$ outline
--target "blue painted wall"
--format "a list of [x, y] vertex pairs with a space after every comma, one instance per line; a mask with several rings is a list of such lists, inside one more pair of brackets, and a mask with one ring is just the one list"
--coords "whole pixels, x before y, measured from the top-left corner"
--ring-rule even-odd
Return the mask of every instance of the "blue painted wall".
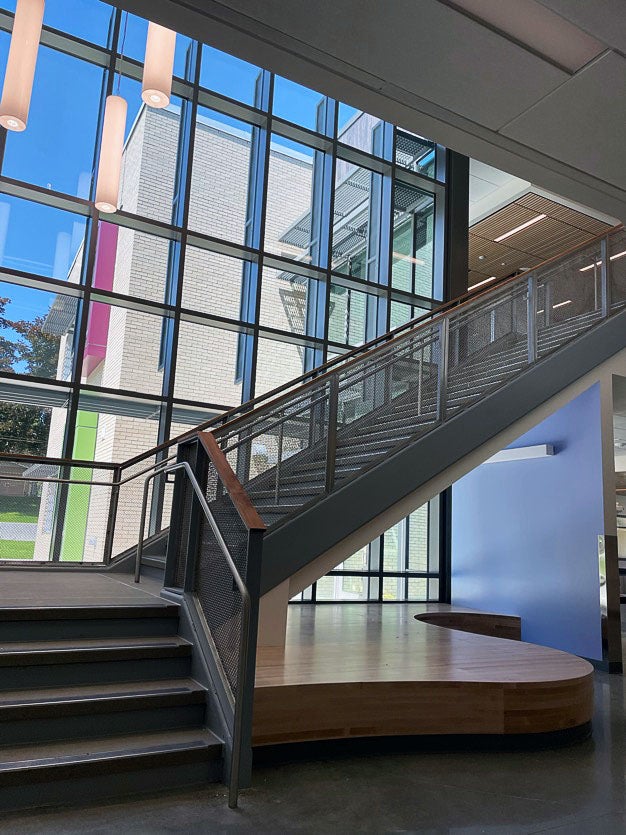
[[602, 480], [600, 401], [600, 387], [596, 384], [512, 444], [510, 448], [545, 443], [553, 444], [556, 454], [552, 457], [481, 465], [454, 485], [452, 504], [452, 600], [454, 604], [522, 616], [522, 639], [596, 659], [602, 659], [597, 540], [604, 530]]

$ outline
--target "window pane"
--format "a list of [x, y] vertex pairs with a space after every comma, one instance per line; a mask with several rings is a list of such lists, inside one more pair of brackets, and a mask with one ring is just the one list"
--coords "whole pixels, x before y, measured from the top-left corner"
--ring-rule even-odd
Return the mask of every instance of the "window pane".
[[242, 293], [247, 300], [256, 281], [256, 264], [199, 248], [188, 246], [186, 250], [182, 301], [183, 307], [237, 320], [244, 314], [243, 319], [252, 319], [254, 315], [254, 299], [250, 299], [250, 304], [245, 303], [242, 312]]
[[334, 270], [352, 276], [371, 281], [379, 281], [379, 260], [378, 243], [381, 214], [380, 196], [382, 179], [381, 175], [364, 168], [345, 162], [337, 164], [332, 251], [332, 264]]
[[418, 189], [396, 182], [394, 190], [394, 217], [392, 271], [392, 287], [428, 297], [433, 295], [433, 246], [434, 224], [434, 197]]
[[[114, 12], [110, 5], [98, 0], [46, 0], [43, 24], [103, 46], [107, 43], [109, 28]], [[9, 4], [14, 8], [15, 2]]]
[[86, 198], [90, 196], [96, 134], [104, 71], [99, 67], [41, 45], [39, 51], [28, 122], [28, 129], [22, 133], [8, 131], [2, 173], [7, 176], [33, 183], [42, 187]]
[[404, 563], [405, 557], [405, 544], [404, 540], [405, 526], [404, 520], [384, 533], [383, 567], [384, 571], [403, 571], [405, 567]]
[[411, 170], [429, 177], [434, 178], [436, 161], [435, 159], [436, 147], [435, 143], [404, 130], [397, 129], [396, 138], [395, 161], [398, 166]]
[[417, 306], [391, 300], [391, 315], [390, 328], [394, 329], [413, 319], [420, 317], [428, 313], [426, 309]]
[[314, 279], [289, 272], [266, 268], [263, 272], [261, 295], [260, 324], [269, 327], [301, 335], [315, 335], [316, 310], [318, 305], [323, 305], [323, 297], [319, 295], [320, 283]]
[[312, 224], [311, 213], [313, 194], [313, 173], [315, 152], [312, 148], [273, 135], [269, 167], [265, 237], [265, 247], [267, 251], [300, 261], [319, 263], [321, 253], [312, 251]]
[[120, 197], [120, 207], [125, 211], [168, 223], [172, 221], [173, 208], [176, 186], [176, 173], [182, 99], [173, 96], [169, 107], [162, 109], [147, 108], [141, 100], [141, 83], [123, 76], [120, 87], [120, 93], [129, 103], [126, 127], [126, 140], [123, 157]]
[[248, 215], [248, 188], [252, 156], [253, 126], [201, 107], [197, 113], [189, 212], [189, 227], [198, 232], [240, 243], [246, 243], [250, 238], [250, 230], [246, 235], [246, 223]]
[[251, 105], [255, 104], [255, 84], [261, 72], [260, 68], [205, 44], [202, 47], [202, 59], [200, 77], [200, 85], [212, 91], [228, 97]]
[[323, 131], [323, 123], [318, 127], [318, 108], [325, 99], [324, 95], [279, 76], [275, 76], [274, 87], [273, 114], [281, 118], [313, 130]]
[[45, 391], [39, 391], [32, 389], [29, 396], [31, 403], [5, 401], [0, 401], [0, 452], [49, 456], [53, 457], [62, 455], [62, 445], [65, 428], [66, 410], [62, 407], [50, 407], [45, 404], [48, 397]]
[[382, 156], [379, 137], [383, 124], [380, 118], [360, 111], [343, 103], [339, 103], [338, 116], [338, 140], [343, 143], [359, 149], [368, 153]]
[[428, 518], [429, 506], [426, 504], [411, 514], [408, 518], [409, 531], [408, 552], [408, 569], [416, 571], [428, 571]]
[[67, 380], [71, 377], [72, 363], [72, 345], [78, 299], [70, 296], [39, 291], [35, 289], [7, 283], [0, 283], [0, 345], [1, 351], [0, 370], [46, 378]]
[[331, 287], [328, 336], [331, 341], [352, 346], [357, 346], [367, 341], [369, 336], [373, 337], [378, 330], [378, 322], [383, 310], [379, 310], [379, 299], [374, 295], [333, 283]]
[[237, 380], [236, 367], [239, 333], [184, 321], [180, 324], [174, 394], [178, 398], [218, 404], [228, 408], [241, 403], [241, 382]]
[[[51, 207], [2, 194], [0, 198], [0, 263], [7, 268], [63, 280], [69, 279], [71, 267], [71, 281], [79, 281], [82, 265], [82, 245], [85, 233], [86, 221], [84, 217]], [[35, 228], [38, 234], [31, 234]]]
[[405, 586], [406, 580], [402, 577], [385, 577], [383, 580], [383, 601], [399, 601], [405, 599]]
[[369, 570], [369, 546], [365, 546], [356, 553], [337, 566], [335, 570], [342, 570], [365, 571]]
[[93, 302], [90, 306], [82, 368], [82, 381], [91, 385], [155, 394], [161, 394], [163, 369], [160, 363], [160, 353], [163, 324], [162, 317], [101, 302]]
[[164, 302], [167, 280], [168, 260], [171, 243], [166, 239], [107, 223], [101, 222], [99, 228], [99, 238], [93, 285], [97, 289], [110, 290], [133, 297], [143, 298], [157, 302]]
[[[120, 43], [117, 50], [121, 52], [121, 43], [123, 39], [123, 51], [124, 55], [139, 61], [143, 63], [145, 56], [145, 50], [148, 27], [148, 20], [132, 14], [127, 14], [127, 21], [125, 25], [126, 14], [123, 16], [120, 32]], [[185, 70], [187, 54], [191, 39], [177, 32], [176, 39], [174, 66], [174, 75], [185, 78]]]
[[349, 601], [367, 600], [368, 596], [368, 578], [364, 577], [337, 576], [327, 575], [317, 581], [316, 596], [317, 600], [338, 601], [342, 600]]
[[266, 338], [259, 338], [258, 346], [256, 375], [255, 396], [258, 396], [288, 382], [304, 373], [304, 362], [306, 350], [303, 346]]
[[425, 601], [429, 599], [427, 589], [428, 580], [420, 578], [413, 578], [408, 580], [408, 591], [407, 598], [408, 600]]

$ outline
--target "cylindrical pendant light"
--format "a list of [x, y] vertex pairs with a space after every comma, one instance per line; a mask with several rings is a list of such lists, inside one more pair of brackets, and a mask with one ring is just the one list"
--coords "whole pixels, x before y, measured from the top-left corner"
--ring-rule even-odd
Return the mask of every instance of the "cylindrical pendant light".
[[44, 0], [18, 0], [16, 8], [0, 107], [0, 124], [9, 130], [22, 131], [26, 128], [44, 12]]
[[175, 32], [150, 21], [147, 35], [142, 87], [142, 99], [148, 105], [155, 108], [162, 108], [167, 107], [170, 101], [176, 36]]
[[96, 189], [95, 206], [102, 213], [114, 213], [118, 207], [120, 180], [127, 110], [127, 103], [125, 99], [117, 95], [109, 95], [106, 100]]

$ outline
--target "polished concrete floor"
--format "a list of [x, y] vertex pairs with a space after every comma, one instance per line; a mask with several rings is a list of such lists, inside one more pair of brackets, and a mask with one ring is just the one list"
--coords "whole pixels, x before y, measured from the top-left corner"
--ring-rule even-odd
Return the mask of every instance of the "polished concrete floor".
[[253, 787], [242, 793], [239, 810], [229, 811], [222, 786], [72, 809], [0, 817], [0, 833], [116, 833], [207, 833], [246, 830], [262, 833], [297, 832], [391, 832], [414, 831], [428, 833], [592, 833], [598, 835], [626, 832], [625, 770], [626, 766], [625, 687], [621, 675], [596, 674], [596, 714], [592, 738], [557, 750], [505, 752], [391, 753], [256, 766]]

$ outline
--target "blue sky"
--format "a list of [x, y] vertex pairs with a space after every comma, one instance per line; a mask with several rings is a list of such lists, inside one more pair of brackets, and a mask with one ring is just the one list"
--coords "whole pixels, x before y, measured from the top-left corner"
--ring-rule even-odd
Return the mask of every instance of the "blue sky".
[[[8, 133], [3, 170], [4, 175], [70, 194], [87, 198], [91, 179], [99, 102], [103, 79], [103, 69], [42, 46], [39, 53], [27, 130], [22, 133]], [[68, 262], [78, 248], [84, 229], [84, 219], [61, 211], [14, 198], [0, 197], [0, 264], [49, 277], [66, 279]], [[46, 0], [44, 24], [100, 44], [105, 44], [113, 7], [96, 0]], [[201, 65], [201, 84], [224, 95], [252, 104], [259, 68], [205, 45]], [[307, 127], [314, 128], [316, 107], [321, 95], [281, 78], [276, 78], [274, 104], [275, 114]], [[29, 318], [47, 311], [53, 295], [4, 283], [0, 293], [13, 299], [6, 311], [10, 318]], [[143, 59], [148, 21], [128, 14], [123, 54], [138, 60]], [[127, 126], [129, 131], [141, 104], [139, 82], [123, 78], [120, 91], [129, 103]], [[178, 35], [174, 74], [183, 75], [189, 38]], [[0, 78], [4, 77], [10, 35], [0, 31]], [[346, 122], [356, 111], [342, 104], [341, 119]], [[14, 12], [16, 3], [2, 0], [0, 7]], [[278, 138], [283, 143], [302, 151], [303, 147]]]

